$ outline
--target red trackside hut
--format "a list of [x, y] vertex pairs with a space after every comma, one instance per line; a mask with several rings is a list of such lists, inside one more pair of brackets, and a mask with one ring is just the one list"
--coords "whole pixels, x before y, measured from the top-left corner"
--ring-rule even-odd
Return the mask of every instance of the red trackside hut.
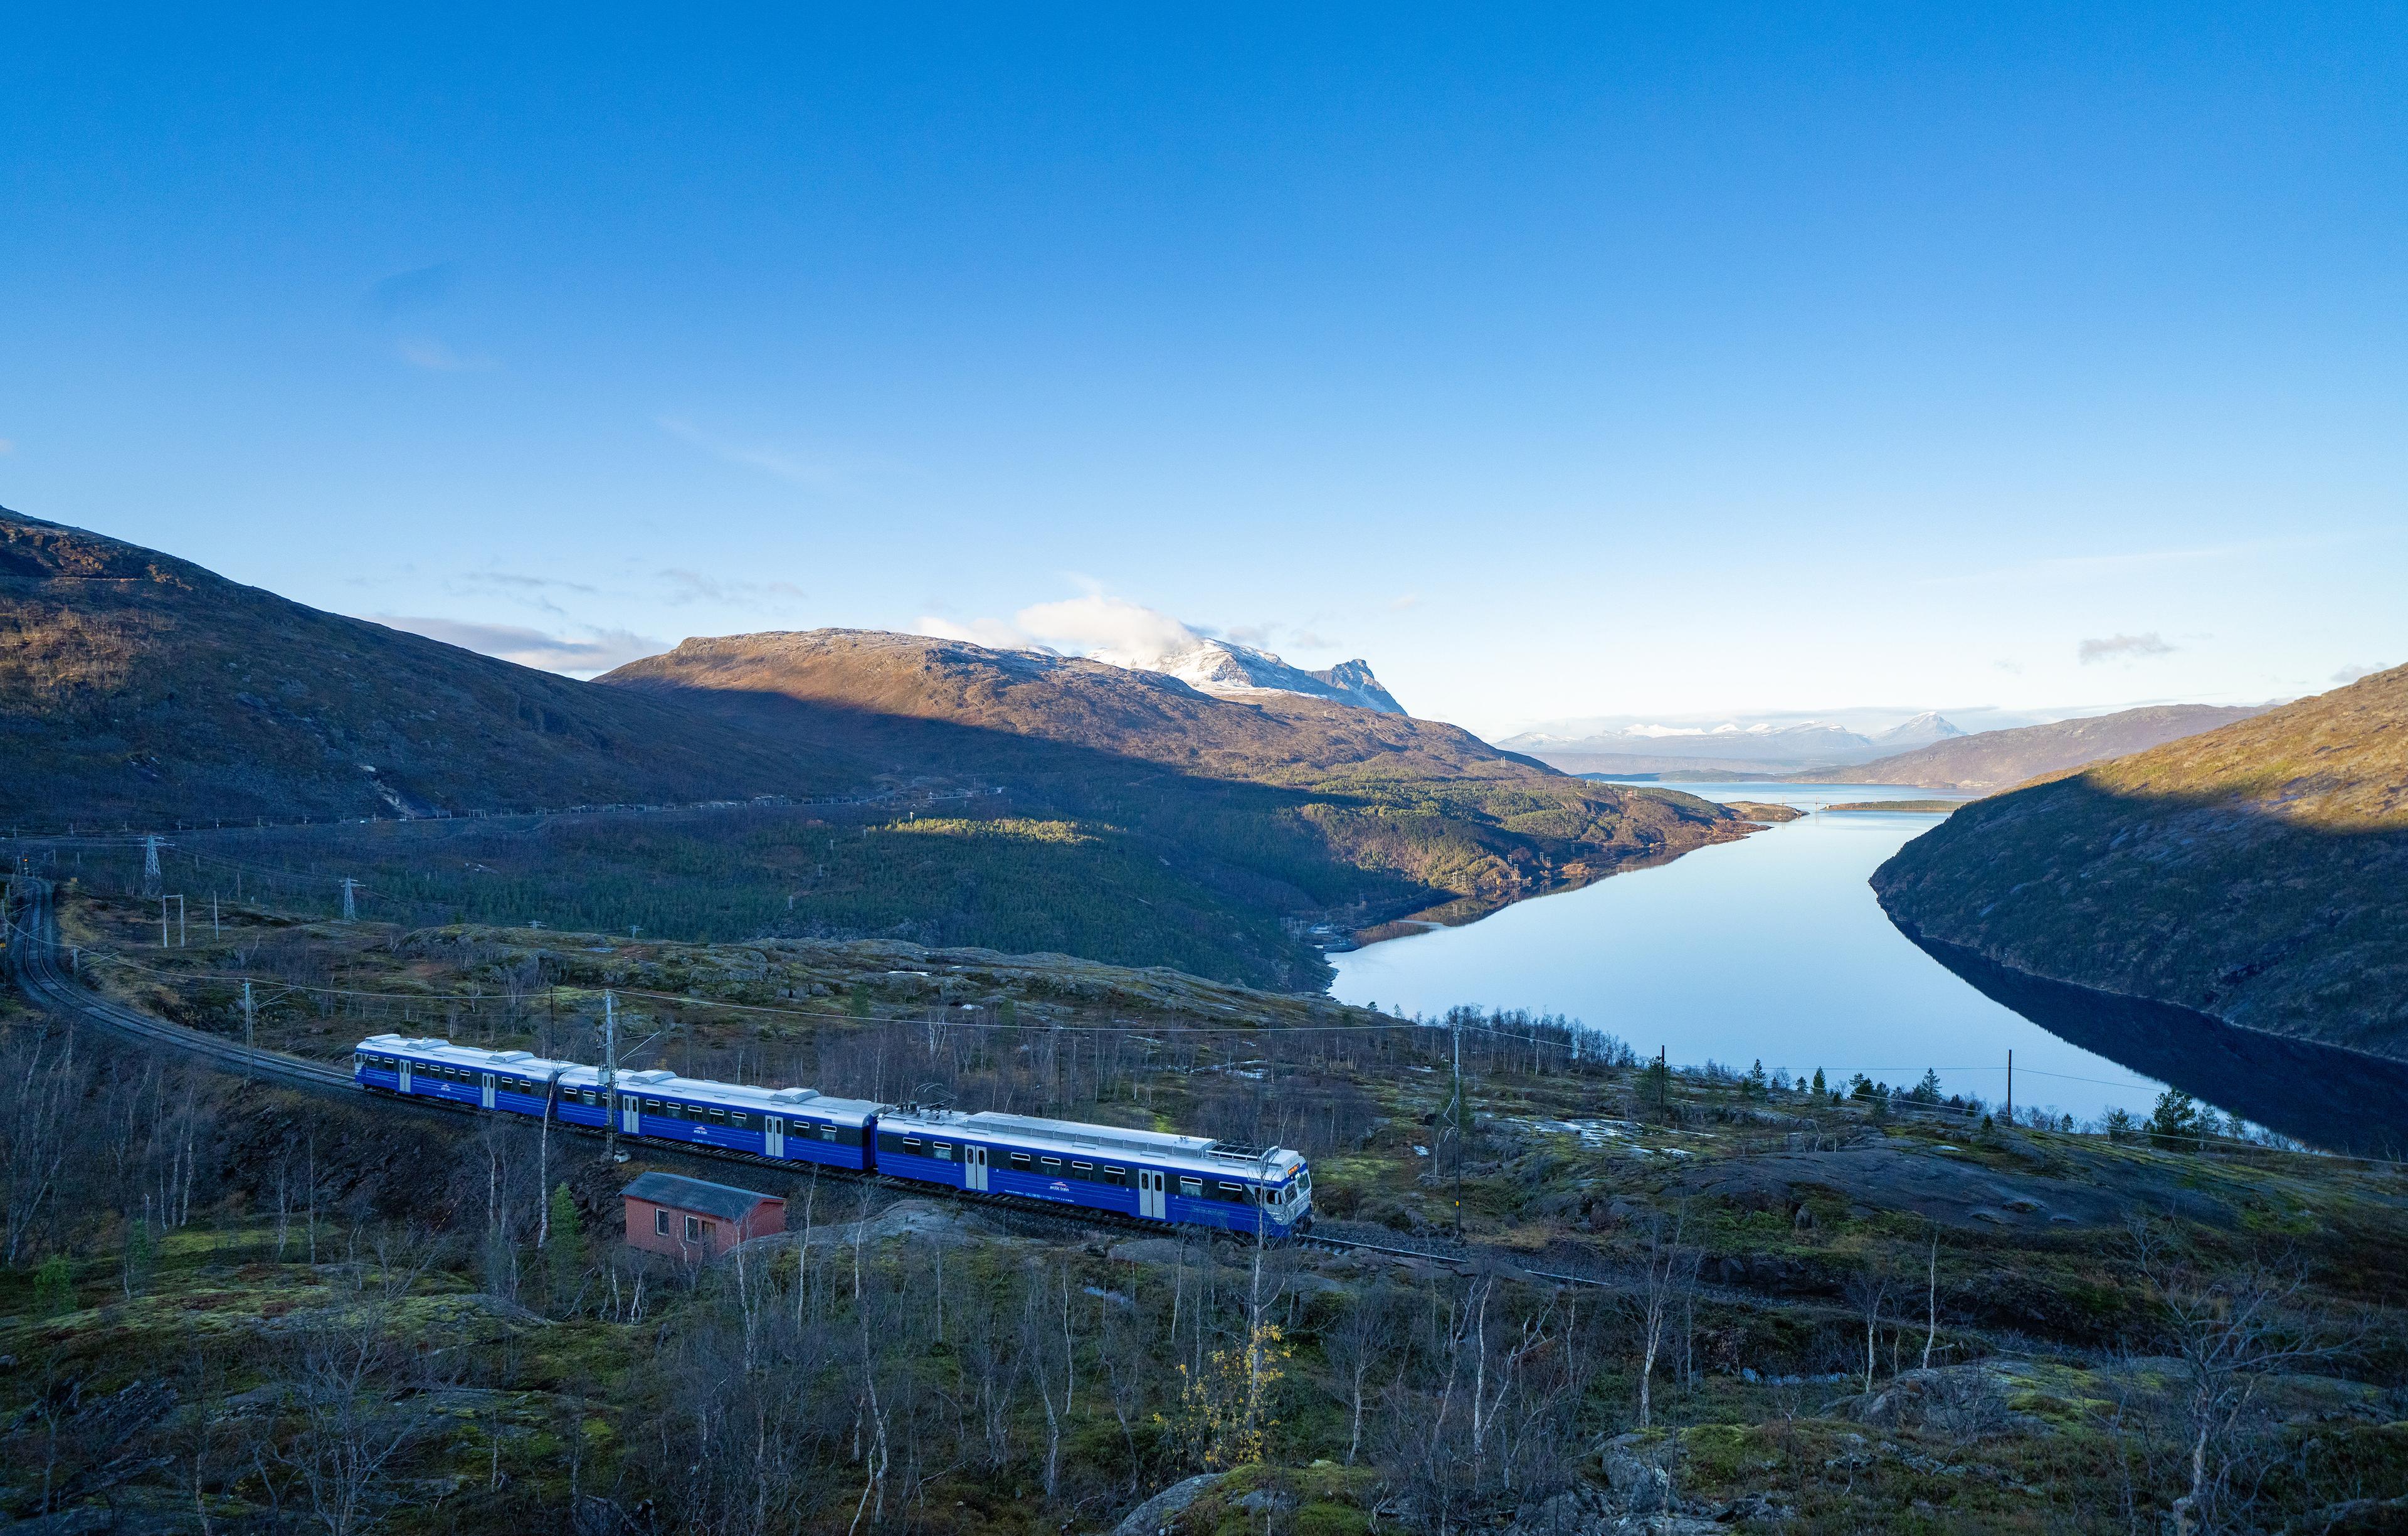
[[643, 1173], [624, 1189], [626, 1242], [632, 1246], [679, 1258], [714, 1259], [743, 1241], [785, 1230], [783, 1199], [740, 1188], [660, 1172]]

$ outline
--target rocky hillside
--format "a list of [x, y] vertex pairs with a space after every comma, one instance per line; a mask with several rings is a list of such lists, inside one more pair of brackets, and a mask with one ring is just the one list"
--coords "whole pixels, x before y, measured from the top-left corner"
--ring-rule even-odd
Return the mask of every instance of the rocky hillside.
[[824, 629], [688, 639], [673, 651], [629, 664], [596, 680], [604, 687], [677, 700], [765, 730], [846, 730], [891, 754], [907, 752], [969, 771], [997, 761], [1028, 760], [1027, 743], [1048, 742], [1168, 766], [1206, 777], [1292, 784], [1355, 769], [1398, 777], [1554, 778], [1550, 770], [1527, 758], [1498, 750], [1458, 727], [1278, 690], [1218, 697], [1167, 673], [1026, 650], [997, 650], [956, 640], [876, 631]]
[[1049, 654], [881, 632], [823, 630], [699, 639], [607, 674], [596, 685], [652, 695], [798, 747], [839, 733], [874, 763], [1010, 785], [1052, 812], [1156, 836], [1217, 861], [1213, 881], [1276, 880], [1284, 892], [1311, 891], [1321, 909], [1350, 908], [1357, 924], [1455, 901], [1459, 916], [1744, 834], [1752, 824], [1727, 809], [1691, 797], [1582, 782], [1450, 725], [1284, 694], [1215, 698], [1164, 674]]
[[[374, 890], [409, 909], [640, 926], [664, 935], [807, 934], [1048, 949], [1281, 986], [1317, 984], [1327, 973], [1302, 931], [1314, 923], [1356, 927], [1444, 905], [1465, 914], [1745, 833], [1751, 823], [1706, 801], [1582, 783], [1451, 726], [1281, 691], [1216, 697], [1158, 672], [895, 635], [837, 631], [699, 640], [593, 683], [575, 682], [286, 600], [165, 555], [69, 527], [0, 514], [0, 823], [33, 829], [313, 821], [321, 825], [245, 855], [262, 868], [315, 883], [372, 873]], [[885, 798], [845, 811], [842, 847], [818, 810], [648, 814], [545, 828], [442, 825], [449, 841], [324, 824], [602, 803], [685, 804], [876, 789]], [[959, 815], [915, 816], [933, 794]], [[1367, 671], [1322, 681], [1376, 689]]]
[[[1914, 786], [1966, 792], [1986, 792], [2076, 769], [2088, 764], [2145, 750], [2236, 723], [2262, 712], [2262, 708], [2177, 705], [2139, 708], [2105, 715], [1950, 738], [1847, 769], [1847, 782]], [[1797, 774], [1794, 782], [1828, 775]]]
[[2408, 1057], [2408, 667], [2224, 726], [1971, 804], [1900, 851], [1872, 880], [1886, 912], [1903, 927], [2035, 974], [2181, 1005], [2243, 1026]]
[[26, 825], [391, 816], [606, 801], [665, 801], [805, 793], [858, 781], [858, 769], [824, 751], [771, 746], [638, 693], [599, 689], [377, 624], [315, 610], [154, 551], [0, 510], [0, 813]]

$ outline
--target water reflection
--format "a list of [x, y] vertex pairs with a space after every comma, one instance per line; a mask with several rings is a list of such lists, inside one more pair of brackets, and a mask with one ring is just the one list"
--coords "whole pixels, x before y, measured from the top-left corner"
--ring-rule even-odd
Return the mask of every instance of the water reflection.
[[[1480, 921], [1333, 955], [1339, 998], [1434, 1014], [1457, 1003], [1559, 1012], [1683, 1062], [1856, 1072], [1899, 1084], [1938, 1069], [1945, 1091], [2002, 1099], [2013, 1051], [2015, 1102], [2092, 1119], [2114, 1107], [2145, 1116], [2169, 1081], [2217, 1107], [2315, 1145], [2391, 1153], [2408, 1137], [2408, 1066], [2241, 1030], [2178, 1008], [2124, 1000], [2006, 971], [1970, 954], [1919, 944], [1888, 921], [1866, 883], [1875, 867], [1940, 818], [1928, 812], [1822, 811], [1810, 817], [1572, 892], [1518, 904]], [[1663, 785], [1722, 801], [1770, 801], [1801, 807], [1929, 798], [1932, 792], [1890, 786], [1730, 782]]]
[[1996, 1001], [2071, 1041], [2308, 1144], [2360, 1155], [2395, 1157], [2408, 1152], [2408, 1064], [2233, 1026], [2207, 1015], [2168, 1004], [2114, 996], [2032, 976], [2000, 966], [1969, 950], [1911, 935], [1932, 958]]

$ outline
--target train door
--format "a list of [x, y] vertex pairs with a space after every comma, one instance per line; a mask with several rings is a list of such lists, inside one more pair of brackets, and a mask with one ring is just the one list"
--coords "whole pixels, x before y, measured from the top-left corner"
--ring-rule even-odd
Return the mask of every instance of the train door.
[[767, 1156], [775, 1158], [783, 1157], [783, 1123], [781, 1116], [765, 1116], [765, 1151]]
[[404, 1094], [412, 1093], [412, 1063], [407, 1058], [400, 1058], [398, 1068], [398, 1091]]
[[627, 1134], [640, 1134], [639, 1097], [630, 1094], [621, 1096], [622, 1114], [622, 1132]]
[[989, 1187], [987, 1174], [987, 1149], [982, 1146], [966, 1145], [963, 1149], [965, 1188], [984, 1192]]
[[494, 1074], [488, 1072], [480, 1074], [480, 1104], [482, 1108], [489, 1110], [495, 1108], [495, 1090]]
[[1164, 1174], [1158, 1170], [1140, 1168], [1138, 1171], [1140, 1216], [1155, 1219], [1168, 1219]]

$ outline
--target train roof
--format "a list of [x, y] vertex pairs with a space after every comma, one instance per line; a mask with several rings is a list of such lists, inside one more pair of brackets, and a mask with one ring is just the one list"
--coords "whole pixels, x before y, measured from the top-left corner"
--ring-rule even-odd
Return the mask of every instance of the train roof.
[[983, 1136], [1015, 1143], [1072, 1152], [1117, 1151], [1190, 1169], [1266, 1172], [1276, 1180], [1302, 1166], [1301, 1156], [1288, 1149], [1248, 1147], [1206, 1138], [991, 1112], [968, 1113], [913, 1107], [882, 1115], [882, 1127], [903, 1124], [966, 1136]]
[[[843, 1123], [860, 1124], [876, 1114], [881, 1106], [871, 1101], [827, 1097], [809, 1087], [766, 1087], [683, 1078], [663, 1069], [638, 1070], [620, 1069], [616, 1079], [619, 1090], [733, 1105], [764, 1113], [806, 1114]], [[600, 1085], [600, 1069], [580, 1064], [563, 1074], [562, 1084], [584, 1087]]]
[[413, 1038], [389, 1033], [366, 1038], [353, 1048], [357, 1051], [374, 1050], [409, 1055], [413, 1060], [428, 1060], [482, 1070], [504, 1071], [522, 1076], [552, 1077], [576, 1069], [577, 1063], [539, 1057], [523, 1050], [496, 1051], [455, 1044], [438, 1038]]

